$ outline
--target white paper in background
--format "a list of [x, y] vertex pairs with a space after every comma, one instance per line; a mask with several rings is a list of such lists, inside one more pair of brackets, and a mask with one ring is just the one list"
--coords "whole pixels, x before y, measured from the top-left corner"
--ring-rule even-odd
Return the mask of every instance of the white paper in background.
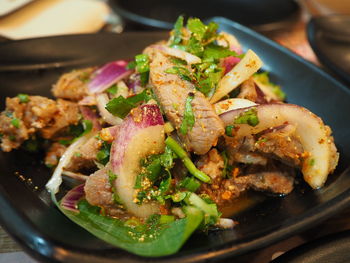
[[1, 16], [5, 15], [30, 2], [34, 0], [0, 0], [0, 16]]
[[0, 18], [0, 35], [12, 39], [18, 39], [38, 37], [67, 34], [88, 33], [96, 32], [104, 26], [107, 17], [110, 11], [106, 3], [98, 0], [37, 0], [7, 16]]

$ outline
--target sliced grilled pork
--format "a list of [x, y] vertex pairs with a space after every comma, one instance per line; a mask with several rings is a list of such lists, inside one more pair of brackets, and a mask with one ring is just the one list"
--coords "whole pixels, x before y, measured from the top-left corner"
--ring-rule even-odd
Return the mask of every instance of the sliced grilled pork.
[[60, 158], [64, 153], [67, 147], [57, 142], [56, 142], [52, 144], [48, 150], [45, 157], [45, 164], [50, 167], [53, 167], [57, 165]]
[[271, 158], [277, 159], [288, 165], [296, 167], [300, 167], [302, 162], [304, 150], [300, 142], [295, 137], [295, 133], [296, 127], [290, 124], [285, 124], [280, 126], [272, 128], [260, 133], [261, 135], [258, 139], [255, 145], [257, 151], [264, 154], [268, 157], [273, 157]]
[[[204, 154], [209, 151], [212, 146], [216, 145], [219, 136], [223, 135], [224, 131], [223, 123], [222, 122], [215, 112], [212, 106], [202, 93], [196, 90], [193, 84], [187, 81], [183, 80], [177, 75], [165, 73], [166, 70], [174, 66], [174, 64], [163, 54], [159, 51], [154, 51], [152, 55], [152, 61], [150, 65], [150, 79], [154, 93], [155, 93], [169, 121], [175, 126], [181, 139], [184, 143], [188, 151], [193, 151], [197, 154]], [[179, 129], [183, 120], [186, 100], [189, 94], [195, 94], [191, 104], [195, 117], [195, 122], [193, 128], [188, 131], [186, 135], [182, 134]]]
[[96, 166], [95, 162], [97, 159], [97, 153], [102, 145], [102, 142], [94, 136], [93, 137], [89, 139], [86, 143], [78, 148], [75, 155], [74, 154], [70, 161], [65, 168], [65, 170], [75, 172], [80, 172], [91, 169], [96, 168]]
[[56, 105], [56, 112], [51, 116], [51, 120], [50, 121], [45, 127], [40, 130], [42, 137], [48, 139], [52, 138], [65, 128], [69, 126], [70, 125], [74, 125], [78, 123], [80, 118], [79, 109], [77, 104], [76, 103], [61, 99], [58, 99]]
[[262, 167], [258, 165], [250, 167], [244, 171], [244, 175], [236, 177], [234, 181], [236, 185], [237, 184], [244, 185], [248, 188], [252, 188], [259, 191], [265, 191], [276, 194], [280, 194], [284, 195], [288, 194], [293, 190], [294, 186], [294, 169], [293, 169], [282, 164], [278, 164], [274, 162], [269, 162], [267, 166]]
[[1, 146], [2, 150], [7, 152], [17, 148], [34, 133], [40, 132], [42, 136], [47, 139], [50, 139], [63, 129], [72, 124], [77, 124], [80, 118], [77, 104], [69, 101], [61, 100], [56, 101], [40, 96], [28, 96], [28, 100], [22, 103], [18, 97], [10, 98], [6, 98], [6, 108], [0, 115], [0, 122]]
[[254, 81], [254, 80], [252, 77], [247, 80], [243, 82], [240, 86], [240, 92], [237, 97], [240, 98], [247, 99], [251, 101], [255, 102], [259, 104], [263, 104], [268, 102], [268, 101], [265, 95], [262, 90], [258, 87]]
[[114, 216], [122, 216], [126, 213], [120, 207], [119, 205], [115, 203], [113, 190], [109, 179], [108, 172], [111, 168], [110, 169], [110, 165], [106, 165], [103, 169], [97, 171], [89, 176], [85, 183], [84, 189], [86, 200], [92, 205], [101, 207], [105, 213]]
[[84, 97], [88, 95], [88, 91], [86, 83], [87, 83], [89, 79], [91, 74], [95, 68], [85, 68], [87, 69], [75, 70], [68, 73], [62, 75], [57, 82], [53, 87], [52, 92], [55, 97], [65, 99], [76, 101], [80, 100]]

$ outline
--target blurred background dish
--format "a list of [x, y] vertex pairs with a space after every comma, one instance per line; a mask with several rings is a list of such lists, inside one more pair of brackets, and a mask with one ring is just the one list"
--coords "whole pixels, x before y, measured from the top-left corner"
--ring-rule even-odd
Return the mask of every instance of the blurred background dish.
[[254, 27], [263, 30], [269, 30], [279, 28], [285, 24], [297, 19], [300, 9], [296, 1], [292, 0], [266, 0], [262, 1], [258, 0], [218, 0], [214, 1], [210, 0], [170, 0], [166, 1], [158, 0], [141, 1], [135, 0], [108, 0], [111, 6], [125, 21], [127, 27], [138, 29], [171, 29], [174, 22], [178, 16], [182, 14], [200, 18], [204, 20], [214, 16], [221, 16], [245, 25]]
[[[105, 2], [97, 0], [76, 0], [72, 1], [68, 0], [38, 0], [30, 3], [18, 10], [0, 18], [0, 35], [8, 39], [20, 39], [55, 35], [81, 33], [93, 33], [99, 31], [106, 23], [106, 18], [110, 11], [108, 6]], [[16, 0], [9, 1], [0, 0], [0, 11], [4, 2], [16, 2]]]
[[3, 0], [1, 1], [0, 10], [0, 17], [8, 14], [20, 8], [33, 1], [35, 0]]
[[350, 15], [329, 15], [327, 16], [321, 16], [312, 18], [307, 27], [308, 38], [312, 48], [322, 64], [340, 77], [350, 85]]

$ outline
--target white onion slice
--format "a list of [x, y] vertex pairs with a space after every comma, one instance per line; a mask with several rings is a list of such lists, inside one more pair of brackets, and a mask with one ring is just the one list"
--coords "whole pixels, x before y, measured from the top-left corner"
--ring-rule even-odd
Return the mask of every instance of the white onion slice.
[[262, 62], [258, 56], [252, 50], [248, 50], [247, 52], [241, 61], [219, 81], [218, 86], [216, 91], [210, 100], [211, 104], [216, 102], [233, 90], [238, 87], [241, 83], [249, 78], [262, 67]]
[[109, 102], [109, 99], [107, 94], [106, 93], [96, 94], [96, 100], [98, 109], [101, 116], [106, 122], [112, 125], [118, 125], [122, 123], [122, 119], [118, 117], [113, 115], [105, 108], [107, 103]]
[[201, 59], [198, 57], [190, 53], [179, 49], [173, 48], [163, 45], [154, 45], [153, 47], [162, 51], [166, 54], [172, 56], [179, 58], [186, 61], [189, 64], [194, 64], [201, 63]]

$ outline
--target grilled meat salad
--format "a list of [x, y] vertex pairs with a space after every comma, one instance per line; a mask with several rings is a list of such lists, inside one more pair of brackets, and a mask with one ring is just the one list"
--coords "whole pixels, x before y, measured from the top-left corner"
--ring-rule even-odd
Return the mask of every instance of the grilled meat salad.
[[63, 213], [93, 234], [114, 245], [143, 256], [161, 256], [175, 253], [195, 230], [209, 230], [215, 228], [232, 228], [236, 224], [232, 218], [221, 218], [220, 209], [235, 204], [241, 195], [249, 190], [272, 194], [277, 198], [292, 192], [295, 184], [303, 178], [314, 189], [322, 187], [337, 165], [339, 156], [329, 127], [323, 123], [322, 119], [303, 107], [283, 102], [286, 96], [280, 86], [270, 82], [268, 72], [263, 70], [263, 62], [251, 49], [244, 53], [238, 41], [234, 36], [224, 32], [218, 33], [218, 25], [212, 22], [206, 25], [196, 18], [190, 18], [185, 26], [183, 17], [179, 17], [167, 40], [150, 45], [134, 58], [112, 61], [100, 66], [74, 70], [63, 74], [52, 87], [53, 98], [23, 94], [6, 99], [6, 107], [0, 114], [1, 149], [6, 152], [17, 150], [46, 153], [45, 164], [53, 170], [53, 174], [46, 186], [55, 200], [61, 184], [69, 178], [76, 186], [66, 192], [60, 202], [55, 202]]

